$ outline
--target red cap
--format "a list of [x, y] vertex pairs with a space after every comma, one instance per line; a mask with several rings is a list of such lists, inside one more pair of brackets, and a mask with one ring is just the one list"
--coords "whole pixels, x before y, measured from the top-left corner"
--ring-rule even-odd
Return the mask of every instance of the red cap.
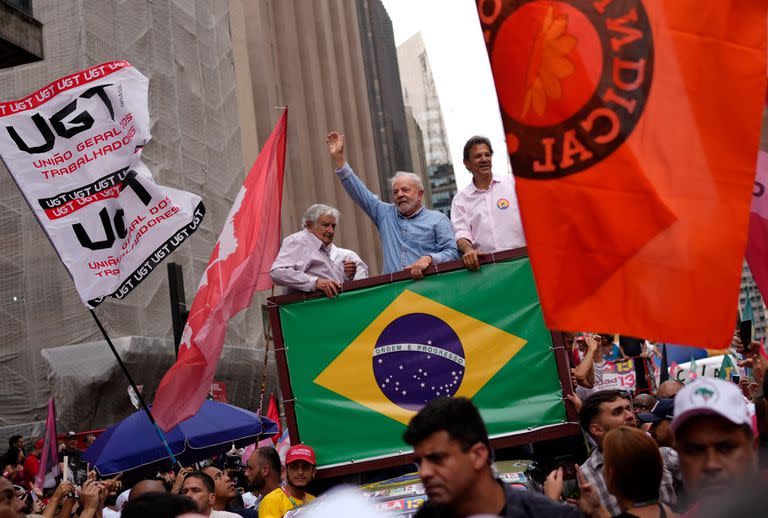
[[37, 449], [42, 449], [44, 445], [44, 439], [42, 438], [35, 442], [34, 447]]
[[298, 460], [303, 460], [313, 465], [316, 464], [315, 452], [309, 445], [299, 444], [290, 447], [287, 452], [285, 461], [286, 465]]

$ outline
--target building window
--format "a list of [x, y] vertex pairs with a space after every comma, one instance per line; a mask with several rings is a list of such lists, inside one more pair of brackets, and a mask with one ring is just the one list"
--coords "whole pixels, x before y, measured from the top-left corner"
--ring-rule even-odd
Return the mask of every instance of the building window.
[[31, 16], [32, 14], [32, 7], [31, 0], [0, 0], [4, 3], [13, 7]]

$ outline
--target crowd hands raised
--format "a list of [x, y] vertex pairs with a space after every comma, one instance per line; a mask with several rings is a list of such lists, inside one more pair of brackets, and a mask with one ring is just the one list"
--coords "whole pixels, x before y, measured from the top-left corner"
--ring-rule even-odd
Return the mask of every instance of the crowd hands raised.
[[14, 485], [6, 477], [0, 478], [0, 518], [12, 518], [24, 516], [42, 516], [48, 518], [77, 516], [81, 518], [92, 518], [106, 516], [102, 513], [107, 501], [110, 497], [114, 499], [120, 491], [121, 485], [119, 478], [97, 480], [96, 473], [92, 471], [82, 485], [78, 487], [68, 481], [62, 481], [53, 491], [43, 490], [32, 484], [28, 491], [22, 486]]
[[[514, 187], [514, 176], [494, 177], [492, 170], [492, 147], [488, 138], [476, 136], [468, 140], [464, 149], [464, 165], [473, 177], [473, 182], [453, 198], [450, 220], [440, 212], [428, 209], [423, 204], [424, 189], [422, 179], [410, 172], [397, 171], [390, 180], [392, 203], [383, 202], [359, 179], [347, 161], [345, 154], [345, 136], [333, 131], [326, 136], [329, 153], [336, 167], [336, 174], [347, 193], [378, 228], [384, 258], [382, 275], [406, 270], [414, 280], [422, 279], [425, 271], [432, 265], [460, 259], [469, 270], [478, 271], [481, 258], [488, 253], [523, 247], [525, 243]], [[270, 273], [275, 284], [285, 287], [287, 293], [320, 291], [331, 299], [341, 292], [343, 283], [368, 277], [368, 267], [355, 252], [337, 247], [332, 243], [341, 214], [336, 208], [322, 204], [315, 204], [308, 208], [302, 219], [302, 230], [285, 238]]]
[[[26, 516], [41, 516], [47, 518], [166, 518], [175, 516], [221, 518], [280, 518], [290, 510], [315, 499], [306, 490], [315, 476], [315, 459], [313, 449], [305, 445], [298, 445], [288, 449], [284, 468], [275, 447], [267, 446], [256, 448], [248, 458], [246, 464], [229, 467], [230, 463], [224, 461], [223, 470], [213, 464], [197, 469], [188, 466], [175, 471], [159, 472], [155, 477], [137, 481], [129, 488], [124, 490], [120, 475], [109, 478], [100, 478], [95, 471], [88, 472], [86, 480], [78, 485], [66, 479], [44, 491], [32, 486], [28, 493], [23, 487], [13, 485], [7, 477], [0, 477], [0, 518], [14, 518]], [[216, 460], [222, 461], [227, 455]]]
[[[768, 477], [758, 469], [758, 439], [764, 439], [765, 413], [753, 412], [752, 405], [766, 407], [763, 393], [746, 395], [736, 382], [702, 376], [685, 384], [671, 379], [660, 384], [657, 390], [635, 395], [619, 390], [594, 390], [594, 373], [574, 366], [578, 386], [586, 390], [583, 400], [577, 395], [570, 400], [578, 407], [579, 423], [591, 451], [581, 465], [563, 461], [544, 481], [544, 495], [512, 489], [497, 477], [491, 465], [493, 455], [483, 421], [474, 405], [465, 398], [444, 398], [431, 401], [411, 420], [403, 439], [414, 448], [414, 456], [429, 499], [415, 518], [488, 516], [525, 517], [639, 517], [644, 518], [765, 516]], [[607, 356], [599, 335], [585, 335], [583, 358]], [[747, 357], [755, 366], [755, 379], [763, 379], [764, 368], [755, 357]]]
[[[589, 516], [604, 517], [619, 516], [660, 517], [691, 516], [729, 516], [746, 488], [765, 491], [768, 480], [758, 469], [759, 446], [768, 444], [768, 415], [764, 388], [768, 359], [761, 352], [762, 344], [753, 341], [746, 348], [736, 333], [727, 353], [736, 357], [739, 369], [751, 369], [752, 376], [746, 380], [709, 378], [686, 374], [686, 384], [674, 379], [664, 381], [654, 390], [655, 382], [636, 392], [600, 389], [600, 379], [605, 362], [630, 358], [643, 360], [652, 379], [650, 359], [659, 353], [654, 345], [639, 339], [630, 352], [613, 342], [612, 335], [563, 333], [571, 369], [574, 392], [567, 396], [578, 412], [581, 427], [589, 441], [592, 451], [582, 466], [563, 465], [550, 473], [544, 485], [545, 494], [554, 501], [566, 501]], [[568, 490], [569, 483], [580, 488], [576, 495]]]

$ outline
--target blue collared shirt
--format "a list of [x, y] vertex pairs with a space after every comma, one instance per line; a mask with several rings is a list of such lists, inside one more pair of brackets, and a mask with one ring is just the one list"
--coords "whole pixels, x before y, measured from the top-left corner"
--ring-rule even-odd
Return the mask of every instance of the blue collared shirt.
[[336, 171], [344, 188], [355, 202], [372, 220], [379, 230], [384, 255], [383, 274], [399, 271], [412, 264], [422, 256], [431, 256], [435, 264], [458, 259], [459, 255], [450, 221], [444, 214], [423, 207], [416, 213], [409, 217], [403, 216], [394, 204], [382, 202], [371, 192], [356, 175], [347, 162], [343, 167]]

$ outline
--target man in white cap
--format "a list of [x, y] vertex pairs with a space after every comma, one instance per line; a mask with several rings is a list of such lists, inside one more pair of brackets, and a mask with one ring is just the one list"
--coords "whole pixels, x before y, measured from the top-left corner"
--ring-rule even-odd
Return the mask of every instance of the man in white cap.
[[701, 378], [684, 388], [675, 396], [674, 415], [671, 424], [683, 479], [686, 488], [694, 502], [707, 495], [725, 494], [724, 488], [737, 487], [754, 476], [758, 469], [757, 448], [752, 427], [752, 420], [748, 412], [747, 403], [737, 385], [724, 380], [713, 378]]

